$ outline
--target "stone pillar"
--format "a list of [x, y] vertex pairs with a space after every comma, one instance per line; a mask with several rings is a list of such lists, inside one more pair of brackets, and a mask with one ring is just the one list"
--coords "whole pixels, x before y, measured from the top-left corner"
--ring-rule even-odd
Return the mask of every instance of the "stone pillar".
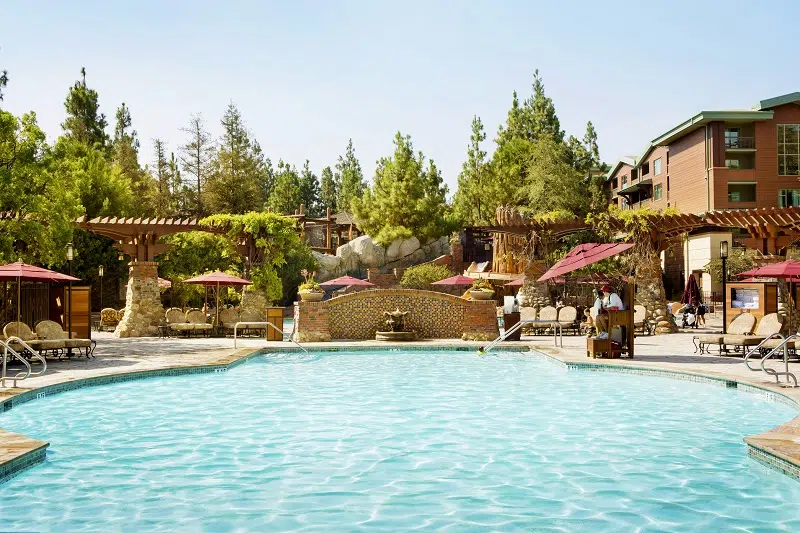
[[255, 313], [263, 320], [266, 320], [267, 313], [267, 309], [270, 305], [270, 303], [267, 299], [263, 291], [255, 289], [252, 285], [250, 286], [244, 286], [240, 308], [240, 309]]
[[327, 302], [303, 302], [301, 301], [294, 304], [294, 315], [296, 340], [299, 342], [326, 342], [331, 340], [329, 325], [329, 312], [327, 306]]
[[777, 314], [783, 318], [782, 333], [787, 334], [797, 332], [800, 327], [800, 311], [793, 309], [791, 311], [791, 325], [790, 318], [789, 283], [782, 279], [777, 279], [778, 291]]
[[660, 334], [673, 333], [677, 331], [677, 327], [672, 320], [667, 318], [666, 307], [667, 302], [663, 284], [660, 253], [652, 252], [646, 257], [641, 257], [636, 269], [636, 284], [638, 288], [635, 299], [635, 303], [644, 306], [647, 310], [648, 321], [656, 324], [655, 333]]
[[523, 296], [524, 305], [527, 307], [534, 307], [537, 311], [543, 307], [552, 305], [549, 290], [546, 282], [540, 283], [535, 281], [546, 272], [545, 263], [541, 260], [531, 260], [524, 271], [525, 279], [523, 286], [520, 290]]
[[464, 266], [463, 247], [460, 239], [460, 235], [456, 233], [450, 238], [450, 254], [452, 258], [451, 269], [457, 274], [463, 273], [465, 267]]
[[499, 335], [499, 330], [496, 305], [494, 301], [481, 301], [469, 300], [464, 311], [462, 340], [471, 341], [490, 341], [496, 339]]
[[123, 317], [113, 335], [120, 338], [155, 336], [158, 331], [156, 326], [165, 319], [165, 312], [161, 302], [160, 293], [158, 282], [157, 262], [142, 261], [129, 263], [129, 278], [126, 295], [126, 304]]

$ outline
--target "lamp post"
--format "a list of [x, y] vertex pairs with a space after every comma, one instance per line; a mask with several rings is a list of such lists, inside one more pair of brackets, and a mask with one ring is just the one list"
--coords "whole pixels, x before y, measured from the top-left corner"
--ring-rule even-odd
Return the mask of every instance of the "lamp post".
[[729, 244], [727, 240], [720, 241], [720, 257], [722, 264], [722, 290], [723, 294], [722, 307], [722, 317], [723, 323], [722, 330], [723, 334], [726, 334], [727, 326], [726, 318], [727, 298], [726, 284], [727, 280], [727, 270], [728, 246]]
[[103, 284], [104, 270], [104, 266], [100, 265], [98, 269], [98, 273], [100, 281], [100, 307], [102, 313], [103, 305], [102, 306], [103, 299]]
[[[72, 282], [71, 279], [68, 283], [67, 310], [68, 313], [67, 318], [68, 338], [72, 339], [71, 324], [72, 320], [71, 319], [72, 312], [71, 305], [72, 307], [71, 294]], [[69, 242], [66, 247], [66, 257], [68, 265], [68, 274], [72, 277], [72, 266], [71, 264], [74, 256], [73, 243]]]

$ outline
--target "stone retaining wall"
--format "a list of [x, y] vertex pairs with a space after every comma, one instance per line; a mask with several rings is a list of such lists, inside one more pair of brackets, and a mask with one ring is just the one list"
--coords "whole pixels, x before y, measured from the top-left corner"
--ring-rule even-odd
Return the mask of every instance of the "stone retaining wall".
[[405, 320], [406, 330], [417, 332], [419, 338], [462, 338], [472, 340], [494, 339], [499, 335], [495, 302], [468, 300], [456, 296], [429, 291], [405, 289], [389, 289], [385, 290], [367, 290], [334, 298], [323, 302], [296, 302], [294, 310], [295, 326], [299, 342], [317, 342], [337, 339], [346, 340], [374, 339], [376, 331], [386, 330], [384, 312], [398, 309], [409, 312]]

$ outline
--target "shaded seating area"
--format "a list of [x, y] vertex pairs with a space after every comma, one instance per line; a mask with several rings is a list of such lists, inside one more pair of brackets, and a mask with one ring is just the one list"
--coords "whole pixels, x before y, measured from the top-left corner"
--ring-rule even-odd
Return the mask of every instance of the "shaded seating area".
[[[6, 340], [16, 336], [42, 356], [53, 356], [61, 358], [73, 355], [73, 350], [77, 350], [79, 354], [88, 357], [92, 357], [96, 342], [89, 339], [69, 338], [67, 332], [63, 330], [58, 323], [46, 319], [37, 324], [34, 333], [28, 325], [22, 322], [10, 322], [3, 327], [3, 334]], [[28, 351], [23, 345], [12, 340], [9, 344], [16, 351], [22, 354]]]
[[73, 350], [77, 350], [80, 355], [84, 355], [88, 358], [93, 357], [94, 349], [96, 345], [96, 341], [88, 339], [73, 338], [69, 338], [68, 333], [62, 329], [58, 323], [48, 320], [40, 321], [36, 326], [36, 336], [40, 339], [42, 343], [57, 342], [63, 343], [63, 347], [66, 351], [67, 355], [71, 355]]
[[[729, 327], [729, 333], [723, 336], [722, 341], [723, 351], [727, 353], [732, 346], [735, 352], [741, 351], [743, 355], [748, 347], [755, 347], [768, 337], [781, 331], [783, 319], [776, 313], [771, 313], [763, 317], [757, 324], [753, 333], [752, 325], [755, 324], [756, 318], [749, 313], [743, 313], [731, 322], [731, 327]], [[741, 330], [746, 333], [738, 333], [739, 328], [736, 329], [736, 334], [733, 330], [734, 323], [738, 321], [743, 315], [749, 315], [751, 319], [742, 319], [741, 323], [742, 325]], [[745, 332], [749, 326], [751, 332]]]
[[165, 316], [168, 328], [172, 332], [188, 336], [193, 333], [207, 336], [213, 328], [212, 324], [208, 323], [205, 315], [201, 310], [194, 308], [184, 312], [181, 308], [171, 308], [166, 311]]

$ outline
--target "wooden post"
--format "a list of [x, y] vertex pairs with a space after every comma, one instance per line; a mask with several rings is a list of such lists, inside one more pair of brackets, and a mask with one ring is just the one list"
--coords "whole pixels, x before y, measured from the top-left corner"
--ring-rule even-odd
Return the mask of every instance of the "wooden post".
[[332, 249], [332, 241], [331, 243], [332, 238], [331, 233], [331, 212], [330, 208], [327, 208], [326, 213], [326, 247], [330, 253]]
[[299, 215], [302, 216], [304, 215], [305, 211], [305, 206], [302, 202], [300, 205], [299, 211]]

